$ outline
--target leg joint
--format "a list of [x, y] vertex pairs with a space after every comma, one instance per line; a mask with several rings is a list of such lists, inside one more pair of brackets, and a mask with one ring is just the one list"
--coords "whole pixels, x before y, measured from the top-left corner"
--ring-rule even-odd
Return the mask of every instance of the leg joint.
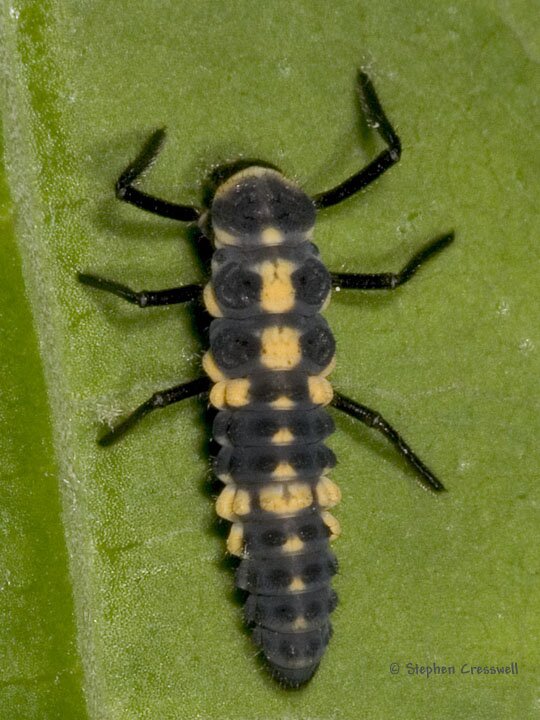
[[394, 163], [398, 162], [401, 156], [402, 149], [400, 140], [397, 137], [394, 144], [389, 150], [389, 154], [391, 159]]
[[121, 176], [115, 184], [115, 194], [117, 198], [121, 200], [125, 198], [128, 192], [129, 186], [123, 182], [123, 178]]
[[166, 399], [162, 392], [158, 392], [154, 394], [153, 393], [151, 400], [152, 407], [157, 408], [155, 409], [165, 407], [166, 403]]

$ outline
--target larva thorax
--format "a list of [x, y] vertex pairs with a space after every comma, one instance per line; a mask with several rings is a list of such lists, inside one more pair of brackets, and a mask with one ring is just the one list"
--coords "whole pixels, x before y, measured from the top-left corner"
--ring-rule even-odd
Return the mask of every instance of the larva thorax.
[[314, 201], [274, 169], [255, 166], [239, 171], [218, 187], [205, 222], [212, 230], [216, 248], [212, 262], [212, 277], [204, 292], [205, 307], [214, 318], [210, 327], [210, 348], [202, 363], [214, 383], [209, 400], [219, 411], [214, 422], [214, 437], [222, 446], [215, 463], [215, 474], [226, 484], [215, 505], [218, 514], [233, 523], [227, 543], [228, 551], [242, 558], [237, 573], [236, 585], [251, 594], [244, 609], [247, 622], [256, 626], [252, 637], [260, 646], [273, 672], [284, 683], [296, 687], [309, 679], [315, 671], [331, 634], [329, 614], [335, 605], [335, 595], [328, 585], [337, 565], [327, 543], [340, 532], [337, 521], [327, 510], [339, 501], [339, 489], [325, 474], [335, 465], [335, 455], [322, 442], [335, 429], [324, 407], [332, 400], [332, 389], [326, 377], [333, 367], [335, 344], [331, 331], [320, 313], [330, 299], [331, 278], [311, 240], [315, 217]]

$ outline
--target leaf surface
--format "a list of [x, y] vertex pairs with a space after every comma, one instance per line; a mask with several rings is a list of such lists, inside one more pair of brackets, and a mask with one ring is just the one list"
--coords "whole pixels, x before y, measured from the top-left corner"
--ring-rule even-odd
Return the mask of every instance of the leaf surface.
[[[531, 129], [539, 46], [533, 30], [535, 4], [523, 0], [431, 2], [248, 2], [79, 2], [3, 3], [3, 123], [7, 179], [2, 188], [1, 336], [4, 355], [0, 416], [1, 432], [0, 718], [119, 720], [337, 718], [439, 717], [533, 717], [538, 625], [534, 605], [534, 498], [538, 477], [538, 413], [533, 401], [538, 373], [537, 298], [537, 141]], [[429, 238], [455, 228], [456, 242], [395, 294], [340, 292], [326, 313], [339, 343], [335, 387], [383, 413], [450, 489], [438, 499], [421, 492], [414, 478], [385, 442], [342, 416], [331, 444], [341, 462], [332, 475], [344, 492], [338, 514], [344, 533], [335, 546], [341, 569], [335, 583], [341, 602], [334, 616], [335, 637], [314, 681], [299, 693], [284, 692], [264, 675], [242, 621], [220, 527], [214, 522], [204, 408], [194, 399], [149, 417], [121, 443], [105, 451], [94, 444], [98, 429], [159, 390], [200, 374], [201, 343], [189, 308], [140, 309], [76, 284], [77, 271], [96, 272], [142, 290], [200, 281], [203, 275], [187, 228], [116, 202], [112, 184], [152, 130], [167, 125], [168, 141], [143, 186], [162, 198], [198, 204], [205, 176], [215, 164], [242, 156], [268, 159], [314, 194], [337, 183], [372, 158], [381, 145], [360, 119], [353, 81], [359, 64], [369, 71], [404, 144], [402, 161], [363, 195], [321, 214], [316, 235], [324, 260], [333, 271], [395, 271]], [[507, 666], [517, 661], [519, 675], [472, 673], [462, 666]], [[425, 676], [432, 663], [455, 670]]]

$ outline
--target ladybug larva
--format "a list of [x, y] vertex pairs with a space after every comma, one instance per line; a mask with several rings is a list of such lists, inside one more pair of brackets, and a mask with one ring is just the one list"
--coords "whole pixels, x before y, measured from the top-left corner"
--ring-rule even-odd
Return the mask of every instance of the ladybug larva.
[[317, 212], [343, 201], [365, 188], [400, 159], [401, 143], [382, 108], [369, 77], [361, 70], [358, 76], [359, 98], [369, 126], [376, 130], [387, 146], [371, 163], [338, 186], [311, 197], [270, 163], [243, 161], [220, 167], [212, 173], [212, 188], [205, 208], [175, 204], [151, 196], [137, 188], [136, 181], [155, 159], [164, 138], [164, 130], [156, 131], [116, 183], [116, 197], [149, 212], [184, 222], [197, 223], [201, 237], [212, 244], [211, 278], [205, 286], [194, 284], [165, 290], [136, 292], [123, 285], [90, 274], [79, 274], [81, 283], [114, 294], [141, 307], [176, 304], [201, 299], [212, 319], [209, 330], [209, 349], [202, 360], [205, 376], [157, 393], [101, 438], [100, 444], [109, 446], [147, 413], [196, 395], [205, 395], [217, 410], [212, 435], [221, 447], [215, 461], [215, 473], [224, 486], [216, 502], [216, 514], [232, 523], [227, 542], [228, 552], [240, 558], [235, 584], [247, 593], [245, 618], [273, 676], [285, 687], [298, 687], [309, 681], [317, 669], [331, 635], [330, 615], [338, 601], [330, 583], [338, 565], [329, 543], [340, 534], [339, 523], [329, 510], [340, 501], [340, 491], [328, 474], [337, 460], [324, 441], [335, 429], [327, 407], [332, 406], [382, 433], [408, 462], [425, 488], [441, 492], [443, 485], [380, 414], [334, 390], [328, 379], [334, 364], [335, 340], [321, 313], [329, 302], [332, 289], [393, 290], [408, 281], [426, 260], [453, 242], [453, 233], [442, 234], [416, 253], [400, 272], [372, 274], [331, 273], [326, 269], [312, 240]]

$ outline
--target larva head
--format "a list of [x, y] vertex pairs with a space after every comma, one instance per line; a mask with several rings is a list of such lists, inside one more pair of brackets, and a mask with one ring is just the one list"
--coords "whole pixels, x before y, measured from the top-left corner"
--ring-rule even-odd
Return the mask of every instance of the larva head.
[[313, 201], [299, 188], [280, 173], [277, 169], [256, 165], [252, 165], [233, 174], [218, 186], [213, 197], [209, 211], [209, 218], [217, 247], [229, 245], [248, 248], [286, 244], [297, 244], [309, 239], [315, 220], [315, 207]]

